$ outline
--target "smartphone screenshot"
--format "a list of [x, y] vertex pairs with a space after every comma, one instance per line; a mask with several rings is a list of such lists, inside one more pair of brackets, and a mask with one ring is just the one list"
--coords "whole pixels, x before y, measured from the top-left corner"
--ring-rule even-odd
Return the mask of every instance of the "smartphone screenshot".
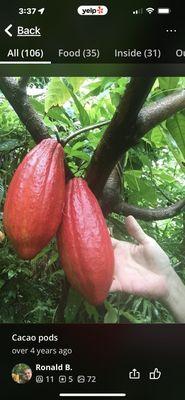
[[1, 6], [0, 19], [0, 326], [0, 385], [2, 400], [64, 399], [101, 399], [156, 400], [184, 398], [185, 322], [185, 43], [184, 11], [178, 2], [166, 1], [78, 1], [14, 0], [11, 5], [5, 1]]

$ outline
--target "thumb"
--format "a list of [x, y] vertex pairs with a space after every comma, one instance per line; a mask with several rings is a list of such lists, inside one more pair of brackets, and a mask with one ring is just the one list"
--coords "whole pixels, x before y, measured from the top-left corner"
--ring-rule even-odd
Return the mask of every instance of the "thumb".
[[113, 249], [115, 249], [120, 242], [120, 241], [112, 237], [111, 236], [111, 240]]
[[128, 233], [141, 244], [146, 244], [149, 240], [150, 239], [148, 235], [143, 231], [141, 227], [138, 223], [133, 216], [131, 216], [131, 215], [127, 217], [125, 221], [125, 225]]

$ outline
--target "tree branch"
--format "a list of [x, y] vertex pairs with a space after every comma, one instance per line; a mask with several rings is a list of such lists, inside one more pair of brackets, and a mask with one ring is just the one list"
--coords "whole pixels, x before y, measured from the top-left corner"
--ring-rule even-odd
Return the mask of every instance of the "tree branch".
[[15, 79], [11, 78], [4, 77], [0, 77], [0, 88], [4, 95], [11, 105], [19, 117], [22, 123], [24, 124], [36, 143], [38, 143], [44, 139], [50, 137], [47, 128], [37, 113], [33, 108], [29, 102], [25, 87], [28, 78], [23, 79], [17, 83]]
[[137, 140], [150, 130], [160, 123], [179, 111], [183, 110], [185, 107], [185, 90], [183, 89], [167, 96], [159, 100], [154, 102], [148, 106], [144, 107], [140, 112], [137, 119], [136, 124], [135, 135], [137, 138]]
[[172, 205], [168, 207], [154, 209], [150, 209], [142, 208], [136, 206], [130, 205], [122, 201], [115, 205], [113, 210], [112, 211], [118, 214], [123, 214], [124, 216], [133, 215], [135, 218], [146, 221], [150, 221], [161, 220], [171, 218], [177, 215], [185, 209], [185, 199], [183, 199], [178, 201]]
[[121, 100], [120, 104], [104, 134], [92, 157], [86, 176], [89, 185], [97, 198], [99, 198], [102, 192], [104, 186], [109, 176], [115, 165], [125, 151], [129, 149], [134, 144], [138, 141], [134, 136], [134, 132], [137, 116], [142, 107], [145, 100], [153, 85], [155, 78], [132, 78], [127, 86], [126, 90]]
[[20, 77], [20, 78], [18, 82], [19, 88], [25, 91], [26, 91], [26, 88], [28, 84], [30, 77], [24, 76]]
[[[105, 132], [103, 137], [92, 159], [87, 173], [87, 177], [89, 184], [94, 192], [99, 197], [105, 184], [108, 172], [111, 168], [110, 165], [113, 165], [112, 170], [120, 156], [113, 160], [113, 154], [111, 158], [110, 152], [114, 152], [113, 147], [115, 150], [116, 144], [120, 144], [122, 154], [131, 147], [138, 143], [139, 139], [147, 132], [151, 129], [177, 112], [183, 110], [185, 107], [185, 90], [183, 89], [167, 96], [143, 108], [139, 113], [134, 125], [131, 126], [126, 129], [126, 115], [122, 115], [122, 125], [123, 123], [121, 139], [118, 132], [119, 130], [119, 123], [116, 127], [117, 112], [114, 116]], [[129, 96], [128, 91], [123, 97], [121, 102], [123, 105]], [[102, 155], [106, 150], [106, 155], [102, 161]], [[135, 99], [137, 96], [137, 92], [135, 92]]]
[[74, 132], [70, 135], [64, 140], [64, 146], [70, 141], [79, 135], [86, 132], [90, 130], [93, 130], [109, 124], [110, 122], [110, 120], [105, 120], [107, 121], [103, 121], [93, 125], [88, 125], [90, 126], [85, 127]]
[[[177, 91], [163, 98], [154, 102], [148, 106], [144, 107], [139, 113], [136, 122], [136, 134], [138, 137], [138, 139], [143, 136], [143, 134], [147, 132], [163, 121], [170, 117], [177, 112], [183, 110], [185, 107], [185, 89]], [[92, 125], [86, 127], [78, 130], [74, 132], [70, 135], [64, 140], [65, 145], [74, 138], [81, 134], [86, 132], [109, 124], [112, 120], [107, 120], [102, 122]]]

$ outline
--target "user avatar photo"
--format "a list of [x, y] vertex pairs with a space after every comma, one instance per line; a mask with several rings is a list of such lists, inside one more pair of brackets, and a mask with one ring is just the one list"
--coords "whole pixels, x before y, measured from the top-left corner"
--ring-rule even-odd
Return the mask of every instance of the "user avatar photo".
[[12, 377], [13, 381], [19, 384], [23, 384], [27, 383], [31, 380], [32, 376], [32, 371], [30, 367], [26, 364], [21, 363], [16, 365], [15, 365], [13, 369], [12, 370]]

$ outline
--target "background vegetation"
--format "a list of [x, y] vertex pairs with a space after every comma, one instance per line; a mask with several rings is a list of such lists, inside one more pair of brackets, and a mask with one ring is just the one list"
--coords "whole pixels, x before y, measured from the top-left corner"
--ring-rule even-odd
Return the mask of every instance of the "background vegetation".
[[[173, 318], [165, 308], [159, 302], [124, 294], [110, 294], [103, 306], [95, 308], [82, 299], [80, 295], [70, 288], [68, 292], [64, 273], [59, 263], [55, 240], [50, 243], [44, 250], [31, 261], [23, 261], [19, 259], [7, 238], [2, 236], [0, 246], [0, 323], [50, 323], [57, 322], [100, 323], [104, 322], [119, 323], [125, 322], [144, 323], [162, 323], [173, 322]], [[185, 109], [164, 121], [145, 135], [138, 144], [127, 152], [124, 158], [124, 178], [121, 183], [123, 198], [130, 204], [150, 208], [169, 206], [185, 195], [184, 175], [185, 169]], [[85, 127], [110, 120], [114, 114], [129, 78], [114, 77], [106, 78], [31, 78], [29, 82], [28, 91], [31, 104], [39, 114], [50, 131], [51, 136], [55, 137], [56, 133], [63, 139], [67, 138], [70, 134]], [[3, 231], [2, 216], [6, 190], [17, 167], [25, 155], [35, 144], [32, 138], [4, 96], [0, 93], [0, 231]], [[140, 221], [141, 225], [148, 234], [154, 237], [169, 256], [175, 269], [185, 283], [185, 219], [182, 212], [173, 218], [149, 222]], [[65, 147], [65, 152], [68, 164], [75, 176], [84, 176], [91, 157], [105, 130], [106, 124], [94, 129], [90, 129], [71, 139]], [[185, 86], [185, 78], [158, 78], [155, 83], [145, 103], [150, 104], [158, 99], [162, 99], [170, 93]], [[107, 219], [108, 224], [112, 231], [114, 237], [119, 239], [130, 240], [124, 229], [124, 217], [112, 212]]]

